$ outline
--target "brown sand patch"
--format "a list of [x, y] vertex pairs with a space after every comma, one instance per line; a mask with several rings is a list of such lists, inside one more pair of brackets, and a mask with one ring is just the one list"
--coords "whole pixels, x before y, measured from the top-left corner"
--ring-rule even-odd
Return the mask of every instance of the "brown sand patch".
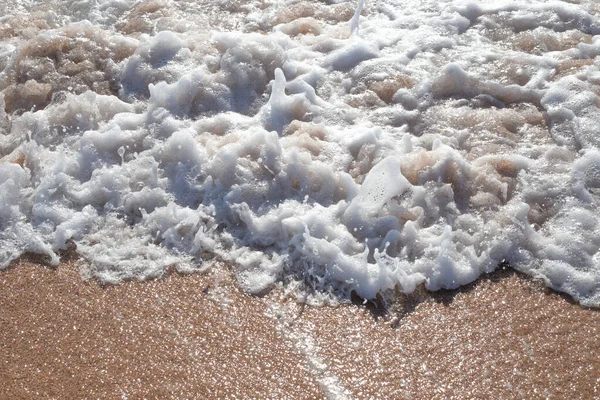
[[316, 36], [321, 34], [322, 30], [320, 22], [315, 19], [311, 17], [303, 17], [281, 25], [279, 29], [284, 33], [290, 36], [294, 36], [311, 34]]
[[93, 282], [83, 282], [72, 265], [65, 265], [53, 270], [29, 263], [23, 263], [0, 274], [0, 398], [172, 398], [223, 398], [227, 396], [267, 398], [315, 398], [320, 396], [318, 385], [304, 367], [303, 360], [273, 327], [271, 319], [264, 315], [265, 306], [263, 300], [245, 295], [235, 288], [228, 274], [217, 272], [207, 275], [180, 276], [172, 275], [164, 279], [144, 283], [132, 282], [114, 286], [102, 287]]
[[386, 105], [374, 91], [370, 90], [365, 90], [367, 91], [357, 94], [352, 94], [347, 96], [345, 100], [346, 104], [354, 108], [367, 108], [382, 107]]
[[[218, 268], [211, 273], [186, 276], [171, 275], [163, 279], [143, 283], [135, 282], [105, 287], [82, 281], [71, 263], [53, 270], [22, 261], [0, 275], [0, 398], [122, 398], [222, 398], [226, 397], [265, 398], [321, 398], [333, 385], [358, 398], [595, 398], [600, 390], [600, 313], [580, 306], [515, 273], [501, 271], [460, 290], [430, 294], [421, 291], [401, 299], [386, 312], [372, 305], [315, 308], [298, 304], [276, 290], [262, 299], [246, 295], [237, 290], [229, 272]], [[285, 311], [273, 317], [272, 307]]]
[[29, 39], [37, 35], [39, 31], [52, 28], [51, 27], [44, 13], [35, 12], [30, 14], [18, 14], [9, 16], [0, 23], [0, 40], [4, 40], [17, 37]]
[[155, 20], [169, 15], [168, 7], [169, 3], [165, 0], [147, 0], [137, 4], [124, 15], [123, 22], [117, 25], [117, 29], [125, 34], [129, 35], [138, 36], [142, 33], [152, 33], [154, 29], [154, 22]]
[[294, 120], [288, 125], [284, 131], [284, 136], [294, 137], [295, 141], [290, 141], [289, 146], [296, 147], [307, 150], [313, 156], [318, 156], [323, 148], [322, 142], [325, 138], [325, 131], [323, 126], [318, 124], [303, 122], [298, 120]]
[[591, 43], [592, 35], [581, 32], [577, 30], [572, 30], [564, 32], [556, 32], [547, 30], [539, 32], [531, 31], [520, 32], [512, 36], [511, 40], [515, 49], [532, 54], [542, 54], [547, 52], [564, 51], [575, 47], [580, 43]]
[[370, 171], [373, 166], [373, 162], [377, 153], [379, 149], [377, 145], [373, 143], [364, 143], [360, 148], [354, 158], [350, 164], [348, 172], [357, 183], [362, 183], [363, 179], [364, 179], [366, 174]]
[[[572, 75], [576, 75], [579, 70], [594, 64], [594, 59], [571, 59], [562, 61], [557, 65], [556, 69], [557, 73], [553, 76], [553, 80], [557, 80], [566, 76]], [[591, 89], [597, 89], [597, 85], [592, 85]]]
[[498, 272], [491, 277], [460, 290], [431, 295], [422, 293], [406, 298], [404, 305], [391, 319], [379, 317], [377, 309], [352, 306], [320, 309], [305, 307], [301, 315], [302, 324], [297, 327], [317, 337], [322, 357], [330, 362], [330, 371], [358, 398], [462, 399], [467, 398], [517, 399], [560, 398], [596, 398], [600, 392], [600, 360], [597, 355], [600, 350], [600, 312], [585, 309], [532, 281], [510, 272]]
[[14, 65], [7, 77], [5, 95], [5, 109], [8, 114], [25, 112], [33, 108], [41, 109], [49, 104], [54, 94], [61, 91], [66, 91], [78, 94], [91, 90], [101, 94], [117, 94], [119, 89], [118, 74], [115, 64], [134, 53], [135, 45], [125, 41], [118, 43], [112, 41], [106, 32], [88, 25], [80, 24], [62, 28], [50, 34], [46, 33], [35, 36], [19, 49], [14, 61]]
[[393, 97], [396, 92], [401, 88], [408, 89], [414, 87], [414, 80], [410, 76], [406, 75], [399, 75], [392, 78], [381, 81], [373, 82], [369, 87], [369, 89], [376, 93], [379, 98], [388, 104], [391, 103]]
[[22, 168], [25, 168], [27, 159], [26, 154], [20, 151], [17, 151], [3, 157], [0, 157], [0, 163], [7, 162], [18, 165]]
[[276, 15], [271, 24], [273, 26], [284, 24], [303, 18], [311, 17], [318, 20], [335, 23], [349, 20], [353, 15], [355, 10], [353, 4], [349, 3], [334, 4], [330, 5], [306, 1], [302, 1], [284, 8]]

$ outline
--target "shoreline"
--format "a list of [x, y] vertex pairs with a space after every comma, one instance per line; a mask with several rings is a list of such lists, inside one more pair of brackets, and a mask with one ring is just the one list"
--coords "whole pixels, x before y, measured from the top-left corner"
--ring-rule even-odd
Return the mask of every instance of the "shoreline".
[[313, 307], [298, 303], [276, 290], [261, 297], [247, 295], [238, 288], [230, 270], [218, 267], [205, 273], [182, 275], [175, 273], [150, 281], [104, 285], [82, 280], [72, 260], [50, 269], [23, 259], [0, 273], [0, 360], [0, 398], [67, 397], [135, 398], [142, 397], [189, 397], [220, 398], [231, 396], [271, 398], [365, 398], [369, 397], [422, 398], [480, 397], [505, 398], [529, 398], [594, 397], [600, 393], [600, 361], [594, 356], [600, 352], [600, 311], [586, 308], [516, 272], [500, 270], [458, 290], [409, 295], [384, 315], [372, 306], [348, 305]]

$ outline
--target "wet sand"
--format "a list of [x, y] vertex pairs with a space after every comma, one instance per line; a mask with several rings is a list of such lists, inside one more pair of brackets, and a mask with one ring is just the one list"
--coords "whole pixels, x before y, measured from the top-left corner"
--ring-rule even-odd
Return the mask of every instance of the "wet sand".
[[73, 261], [52, 269], [22, 260], [0, 274], [0, 398], [321, 398], [328, 397], [392, 398], [597, 398], [600, 394], [600, 313], [580, 306], [528, 278], [502, 270], [458, 291], [430, 294], [422, 293], [406, 298], [385, 313], [373, 305], [350, 305], [315, 308], [298, 304], [277, 290], [261, 298], [240, 293], [230, 272], [224, 266], [207, 273], [182, 276], [175, 274], [151, 282], [132, 282], [106, 287], [82, 280]]

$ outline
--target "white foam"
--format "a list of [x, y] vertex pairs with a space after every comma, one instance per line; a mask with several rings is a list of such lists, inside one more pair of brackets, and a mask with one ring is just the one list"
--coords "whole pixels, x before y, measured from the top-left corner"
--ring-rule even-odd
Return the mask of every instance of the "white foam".
[[[186, 272], [201, 268], [216, 257], [234, 264], [241, 286], [257, 293], [280, 281], [322, 293], [349, 294], [370, 298], [391, 290], [412, 291], [421, 283], [431, 290], [459, 287], [506, 263], [568, 293], [584, 305], [600, 306], [600, 243], [598, 238], [600, 189], [599, 43], [600, 25], [592, 2], [437, 1], [411, 2], [389, 0], [385, 4], [329, 2], [288, 8], [284, 2], [251, 2], [233, 13], [222, 3], [209, 5], [210, 15], [199, 16], [195, 4], [179, 3], [168, 14], [145, 14], [149, 29], [127, 36], [122, 29], [140, 4], [128, 1], [60, 2], [48, 20], [53, 30], [24, 29], [0, 41], [0, 68], [0, 268], [27, 252], [41, 253], [57, 264], [60, 252], [75, 242], [87, 274], [109, 282], [160, 276], [171, 264]], [[66, 56], [57, 64], [42, 62], [37, 43], [52, 43], [52, 53]], [[23, 2], [5, 11], [25, 22], [34, 6]], [[84, 57], [109, 51], [109, 64], [89, 64]], [[73, 94], [67, 84], [76, 68], [84, 68]]]

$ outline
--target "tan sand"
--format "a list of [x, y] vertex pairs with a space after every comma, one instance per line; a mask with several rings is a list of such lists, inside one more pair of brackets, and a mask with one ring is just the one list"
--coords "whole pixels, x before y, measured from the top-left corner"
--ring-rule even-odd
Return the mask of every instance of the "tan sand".
[[105, 287], [82, 281], [73, 262], [51, 269], [23, 261], [0, 274], [0, 398], [322, 398], [328, 396], [367, 398], [593, 398], [600, 396], [600, 313], [580, 306], [515, 273], [499, 272], [457, 292], [415, 295], [385, 315], [372, 307], [350, 305], [333, 308], [302, 306], [275, 292], [261, 298], [240, 293], [226, 268], [217, 268], [210, 273], [181, 276], [174, 274], [162, 279], [145, 283], [133, 282]]
[[103, 288], [94, 282], [83, 282], [72, 264], [52, 270], [25, 262], [0, 274], [0, 399], [33, 398], [218, 398], [250, 393], [257, 398], [288, 396], [310, 398], [320, 395], [318, 386], [291, 345], [278, 335], [270, 318], [265, 317], [263, 300], [244, 295], [234, 288], [227, 275], [195, 275], [184, 277], [173, 275], [160, 280], [142, 283], [133, 282]]

